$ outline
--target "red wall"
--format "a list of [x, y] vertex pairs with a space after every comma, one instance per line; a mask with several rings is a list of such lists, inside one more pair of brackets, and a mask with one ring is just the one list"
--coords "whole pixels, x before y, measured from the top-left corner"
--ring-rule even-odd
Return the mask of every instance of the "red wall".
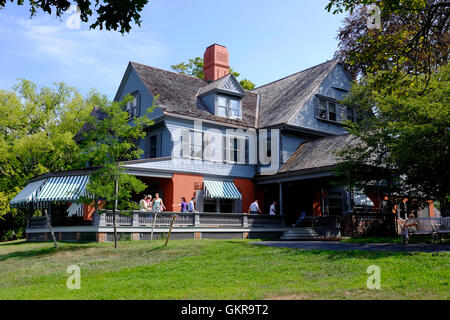
[[[242, 196], [242, 211], [244, 212], [248, 212], [249, 207], [251, 203], [255, 200], [255, 186], [253, 181], [249, 179], [234, 178], [234, 183], [238, 189]], [[263, 203], [260, 202], [260, 208], [263, 208]]]
[[203, 176], [197, 175], [177, 173], [174, 173], [172, 180], [172, 190], [171, 199], [164, 200], [168, 211], [175, 211], [177, 212], [181, 210], [181, 206], [173, 206], [173, 204], [179, 205], [181, 202], [181, 197], [185, 197], [188, 203], [192, 197], [195, 197], [195, 186], [200, 186], [202, 189], [203, 183]]

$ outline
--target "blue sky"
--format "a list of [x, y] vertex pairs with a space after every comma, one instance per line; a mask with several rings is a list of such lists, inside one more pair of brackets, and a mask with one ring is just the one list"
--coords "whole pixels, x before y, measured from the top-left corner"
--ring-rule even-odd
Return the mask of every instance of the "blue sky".
[[42, 13], [30, 19], [27, 7], [7, 3], [5, 8], [0, 11], [0, 89], [8, 89], [16, 83], [18, 78], [26, 78], [41, 86], [63, 81], [85, 93], [94, 88], [113, 99], [129, 60], [169, 70], [172, 65], [196, 56], [202, 56], [206, 47], [214, 43], [225, 45], [229, 50], [231, 67], [245, 77], [260, 85], [270, 82], [332, 58], [337, 46], [336, 34], [345, 15], [333, 15], [324, 10], [328, 1], [316, 0], [214, 0], [150, 0], [142, 13], [142, 27], [135, 26], [131, 32], [123, 36], [119, 33], [88, 29], [88, 24], [82, 24], [80, 29], [69, 29], [66, 24], [69, 14], [59, 19]]

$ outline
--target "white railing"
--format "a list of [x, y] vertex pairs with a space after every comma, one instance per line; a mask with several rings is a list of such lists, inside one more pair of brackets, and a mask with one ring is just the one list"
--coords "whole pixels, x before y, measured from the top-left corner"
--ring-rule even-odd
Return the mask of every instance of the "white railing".
[[[210, 226], [233, 227], [241, 226], [242, 227], [283, 227], [282, 216], [258, 215], [231, 213], [197, 213], [163, 212], [156, 215], [155, 226], [169, 226], [172, 220], [172, 215], [177, 215], [174, 226]], [[152, 226], [155, 213], [151, 212], [145, 212], [136, 211], [123, 214], [116, 214], [116, 226], [131, 226], [148, 227]], [[95, 213], [93, 220], [93, 225], [100, 226], [113, 226], [113, 216], [111, 211], [101, 213]]]

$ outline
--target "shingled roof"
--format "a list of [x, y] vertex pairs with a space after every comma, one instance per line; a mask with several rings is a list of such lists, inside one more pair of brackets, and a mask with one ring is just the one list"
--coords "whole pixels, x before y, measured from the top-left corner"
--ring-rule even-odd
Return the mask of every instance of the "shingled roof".
[[210, 84], [204, 80], [173, 72], [164, 70], [133, 62], [130, 62], [141, 80], [148, 90], [152, 95], [159, 95], [158, 105], [162, 108], [165, 113], [183, 115], [192, 117], [248, 127], [255, 127], [256, 101], [257, 94], [246, 90], [246, 95], [243, 99], [242, 108], [243, 115], [242, 120], [229, 119], [215, 116], [203, 105], [198, 97], [199, 91]]
[[257, 93], [261, 95], [260, 104], [259, 127], [265, 127], [280, 124], [288, 123], [291, 118], [298, 112], [314, 93], [321, 83], [325, 78], [340, 61], [335, 59], [304, 70], [276, 81], [254, 89], [253, 92]]
[[357, 144], [359, 140], [354, 136], [348, 134], [344, 135], [340, 135], [317, 139], [309, 142], [302, 143], [281, 168], [278, 173], [292, 172], [333, 166], [339, 163], [339, 159], [336, 157], [335, 152], [341, 150], [343, 147]]

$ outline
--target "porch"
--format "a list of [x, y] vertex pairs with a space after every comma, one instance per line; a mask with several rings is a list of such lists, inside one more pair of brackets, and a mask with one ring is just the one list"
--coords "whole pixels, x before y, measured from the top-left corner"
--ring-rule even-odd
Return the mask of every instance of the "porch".
[[[164, 237], [168, 233], [173, 214], [177, 216], [173, 226], [171, 238], [176, 239], [244, 239], [248, 238], [253, 239], [259, 238], [278, 239], [287, 229], [284, 225], [283, 219], [279, 216], [230, 213], [197, 213], [163, 212], [156, 215], [154, 231], [154, 238]], [[108, 211], [103, 213], [94, 213], [92, 221], [75, 220], [70, 218], [62, 219], [52, 219], [52, 225], [57, 239], [65, 241], [113, 241], [113, 213]], [[155, 213], [135, 211], [128, 214], [116, 214], [116, 224], [120, 240], [149, 240], [152, 230]], [[45, 241], [50, 239], [49, 229], [45, 217], [35, 217], [29, 219], [27, 229], [27, 241]]]

